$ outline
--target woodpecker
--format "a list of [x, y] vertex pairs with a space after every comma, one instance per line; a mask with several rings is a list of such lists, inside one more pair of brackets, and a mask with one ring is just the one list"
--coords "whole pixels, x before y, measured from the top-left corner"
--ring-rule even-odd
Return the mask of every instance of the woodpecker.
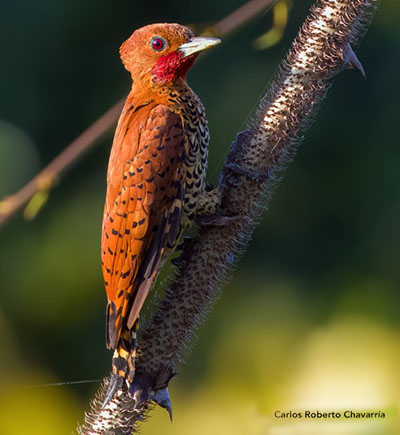
[[195, 37], [189, 29], [179, 24], [162, 23], [149, 25], [136, 30], [121, 46], [120, 51], [122, 62], [131, 75], [132, 85], [118, 122], [110, 155], [107, 178], [107, 188], [103, 219], [101, 245], [102, 268], [108, 301], [106, 318], [106, 343], [108, 348], [113, 350], [111, 381], [103, 407], [126, 381], [129, 390], [135, 374], [136, 335], [139, 324], [139, 313], [164, 261], [174, 250], [185, 228], [191, 224], [196, 216], [213, 215], [219, 204], [219, 195], [206, 190], [206, 174], [208, 155], [209, 133], [204, 107], [198, 97], [187, 84], [186, 75], [194, 63], [199, 53], [221, 42], [217, 38]]

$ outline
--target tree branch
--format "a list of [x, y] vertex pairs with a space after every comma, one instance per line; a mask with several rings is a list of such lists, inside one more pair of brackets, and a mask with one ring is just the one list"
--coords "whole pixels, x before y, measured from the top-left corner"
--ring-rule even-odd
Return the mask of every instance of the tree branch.
[[221, 294], [220, 287], [227, 281], [234, 266], [245, 250], [255, 227], [284, 170], [293, 158], [304, 133], [316, 112], [316, 108], [326, 95], [333, 78], [345, 68], [361, 67], [351, 48], [359, 42], [370, 23], [378, 0], [318, 0], [295, 39], [289, 52], [279, 68], [248, 129], [238, 134], [227, 157], [221, 174], [220, 185], [223, 195], [222, 214], [239, 217], [224, 227], [201, 227], [196, 237], [185, 244], [176, 276], [166, 293], [159, 301], [152, 317], [141, 331], [138, 343], [137, 375], [135, 380], [142, 402], [137, 404], [123, 390], [102, 410], [101, 405], [108, 382], [106, 378], [98, 394], [91, 404], [92, 410], [86, 416], [86, 423], [78, 428], [79, 434], [92, 434], [109, 433], [127, 434], [137, 429], [137, 424], [147, 416], [150, 400], [157, 392], [166, 391], [170, 377], [175, 373], [175, 367], [184, 357], [197, 329], [204, 323], [206, 315]]
[[[52, 161], [37, 175], [17, 192], [0, 200], [0, 227], [20, 209], [37, 193], [42, 191], [49, 192], [59, 178], [61, 174], [67, 170], [73, 163], [93, 146], [101, 137], [105, 133], [115, 124], [121, 112], [125, 97], [114, 105], [72, 142]], [[253, 17], [262, 10], [267, 8], [273, 4], [277, 0], [251, 0], [206, 30], [217, 36], [225, 36]]]

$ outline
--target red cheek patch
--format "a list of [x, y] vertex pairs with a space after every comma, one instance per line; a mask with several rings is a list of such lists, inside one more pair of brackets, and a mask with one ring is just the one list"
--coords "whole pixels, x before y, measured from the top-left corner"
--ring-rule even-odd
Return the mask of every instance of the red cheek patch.
[[192, 67], [196, 57], [196, 55], [184, 58], [182, 53], [178, 50], [164, 56], [159, 59], [153, 68], [151, 72], [153, 76], [154, 81], [159, 82], [171, 82], [177, 78], [185, 78], [190, 68]]

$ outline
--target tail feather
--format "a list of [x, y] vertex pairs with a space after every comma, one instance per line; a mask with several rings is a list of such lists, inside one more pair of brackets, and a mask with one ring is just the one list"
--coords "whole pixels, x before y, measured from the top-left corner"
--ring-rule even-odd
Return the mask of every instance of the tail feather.
[[112, 360], [112, 374], [109, 386], [102, 407], [104, 408], [107, 404], [114, 396], [117, 391], [122, 388], [125, 381], [127, 384], [128, 388], [133, 381], [135, 373], [136, 343], [137, 332], [139, 325], [139, 319], [136, 320], [130, 330], [126, 329], [122, 332], [117, 346], [114, 352]]

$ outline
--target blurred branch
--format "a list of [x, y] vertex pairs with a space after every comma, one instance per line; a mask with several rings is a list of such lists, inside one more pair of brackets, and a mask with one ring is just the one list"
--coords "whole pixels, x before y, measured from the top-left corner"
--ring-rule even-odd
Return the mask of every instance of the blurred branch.
[[[57, 181], [62, 173], [67, 169], [80, 157], [93, 146], [96, 142], [117, 120], [122, 109], [124, 98], [113, 106], [76, 139], [71, 143], [48, 165], [36, 176], [16, 193], [0, 200], [0, 226], [4, 223], [30, 200], [32, 200], [24, 214], [25, 218], [32, 219], [46, 202], [50, 191]], [[214, 35], [223, 36], [231, 32], [269, 6], [277, 0], [251, 0], [223, 19], [211, 27], [210, 30]]]
[[253, 17], [262, 11], [274, 4], [278, 0], [251, 0], [246, 3], [242, 6], [214, 25], [212, 27], [216, 35], [224, 35], [229, 33], [236, 29], [245, 22]]
[[288, 21], [289, 11], [292, 6], [292, 0], [279, 0], [275, 5], [273, 9], [273, 23], [272, 28], [262, 35], [253, 41], [253, 47], [258, 50], [264, 50], [269, 48], [273, 46], [279, 42], [282, 38], [284, 34]]
[[117, 119], [123, 107], [123, 100], [120, 100], [105, 113], [77, 138], [60, 153], [57, 157], [19, 191], [13, 195], [5, 198], [0, 202], [0, 226], [4, 223], [28, 201], [37, 194], [40, 195], [43, 191], [48, 193], [50, 189], [54, 186], [60, 175], [101, 137]]
[[363, 70], [351, 47], [359, 42], [370, 23], [379, 0], [317, 0], [294, 41], [288, 54], [281, 64], [260, 104], [257, 112], [247, 130], [238, 134], [225, 161], [220, 180], [222, 195], [221, 211], [225, 216], [240, 215], [236, 220], [223, 227], [201, 227], [197, 237], [185, 243], [176, 276], [163, 297], [159, 299], [152, 317], [141, 331], [138, 340], [138, 356], [134, 383], [140, 400], [134, 401], [124, 388], [101, 410], [101, 405], [107, 385], [107, 378], [92, 403], [83, 425], [78, 428], [79, 434], [127, 434], [138, 429], [136, 424], [146, 418], [152, 398], [167, 394], [169, 380], [176, 372], [175, 366], [185, 358], [189, 345], [195, 340], [195, 333], [204, 322], [206, 315], [221, 293], [220, 288], [228, 279], [233, 268], [245, 250], [255, 228], [284, 170], [293, 158], [304, 133], [309, 126], [319, 104], [325, 97], [334, 77], [346, 68], [354, 67]]

